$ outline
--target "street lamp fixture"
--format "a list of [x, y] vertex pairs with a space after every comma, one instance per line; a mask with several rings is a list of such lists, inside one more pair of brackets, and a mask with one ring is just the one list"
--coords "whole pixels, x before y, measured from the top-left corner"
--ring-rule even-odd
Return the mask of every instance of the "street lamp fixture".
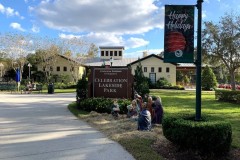
[[29, 79], [30, 81], [30, 76], [31, 72], [30, 68], [33, 66], [29, 63], [28, 65], [29, 69]]

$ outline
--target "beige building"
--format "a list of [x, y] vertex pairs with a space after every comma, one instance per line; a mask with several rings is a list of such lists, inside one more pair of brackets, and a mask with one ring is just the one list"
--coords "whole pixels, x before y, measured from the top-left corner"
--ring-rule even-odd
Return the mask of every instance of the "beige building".
[[51, 75], [66, 76], [68, 77], [68, 81], [73, 82], [77, 82], [78, 79], [81, 79], [82, 76], [85, 72], [85, 66], [74, 60], [70, 58], [66, 57], [62, 55], [57, 55], [59, 56], [56, 56], [51, 66], [47, 67], [44, 68], [41, 64], [37, 66], [39, 72], [40, 71], [50, 71]]
[[[154, 54], [148, 55], [147, 56], [147, 52], [143, 52], [143, 58], [140, 59], [136, 58], [123, 58], [124, 48], [125, 47], [116, 47], [112, 46], [114, 47], [99, 47], [100, 49], [100, 57], [98, 58], [93, 59], [89, 61], [84, 64], [85, 66], [98, 67], [102, 67], [103, 65], [108, 66], [115, 68], [120, 68], [131, 67], [133, 76], [135, 74], [135, 70], [140, 61], [141, 63], [144, 74], [144, 76], [150, 78], [153, 84], [154, 83], [159, 79], [163, 77], [167, 79], [172, 85], [176, 85], [176, 68], [177, 64], [173, 63], [164, 63], [162, 58], [159, 56]], [[117, 59], [116, 57], [110, 58], [112, 57], [110, 53], [119, 53], [120, 49], [122, 54], [117, 56], [119, 57]]]
[[176, 68], [177, 64], [173, 63], [164, 63], [162, 58], [154, 54], [152, 54], [143, 58], [128, 64], [128, 66], [130, 66], [132, 70], [132, 73], [134, 76], [136, 68], [139, 64], [139, 62], [141, 63], [144, 75], [146, 77], [150, 78], [150, 79], [153, 84], [156, 83], [157, 80], [163, 77], [167, 79], [172, 85], [176, 85]]
[[[113, 46], [111, 47], [100, 47], [100, 57], [93, 58], [82, 61], [81, 59], [75, 60], [69, 58], [62, 55], [58, 55], [54, 64], [49, 68], [52, 75], [64, 75], [69, 77], [72, 82], [77, 79], [77, 80], [81, 78], [84, 73], [85, 73], [87, 68], [92, 67], [98, 67], [107, 66], [115, 68], [124, 68], [131, 67], [133, 76], [135, 74], [135, 70], [140, 61], [141, 63], [144, 74], [144, 76], [149, 78], [154, 84], [159, 78], [163, 77], [167, 79], [172, 85], [176, 85], [176, 70], [177, 64], [173, 63], [164, 63], [162, 58], [160, 56], [153, 54], [147, 56], [147, 52], [143, 54], [144, 57], [140, 59], [138, 58], [123, 58], [124, 51], [124, 47], [120, 46]], [[44, 70], [43, 66], [38, 65], [39, 72]], [[84, 65], [81, 64], [84, 63]]]

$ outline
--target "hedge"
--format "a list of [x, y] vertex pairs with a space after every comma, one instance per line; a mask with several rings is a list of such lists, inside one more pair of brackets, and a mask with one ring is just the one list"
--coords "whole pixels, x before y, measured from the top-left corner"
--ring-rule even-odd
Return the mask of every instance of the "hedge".
[[[112, 107], [114, 100], [115, 99], [105, 98], [85, 98], [87, 99], [82, 99], [78, 104], [78, 108], [87, 111], [95, 111], [99, 113], [111, 113]], [[120, 112], [120, 113], [125, 114], [127, 113], [127, 105], [131, 104], [131, 101], [127, 99], [118, 99], [117, 103], [119, 104]]]
[[162, 124], [164, 136], [170, 141], [178, 145], [183, 148], [196, 150], [204, 154], [214, 154], [212, 155], [226, 154], [230, 149], [231, 144], [232, 140], [232, 131], [230, 123], [222, 121], [212, 119], [208, 117], [203, 117], [202, 121], [195, 121], [193, 115], [181, 115], [177, 116], [176, 115], [172, 116], [165, 116], [163, 119], [163, 124]]
[[240, 91], [224, 90], [215, 90], [215, 97], [217, 100], [230, 102], [239, 103], [240, 105]]

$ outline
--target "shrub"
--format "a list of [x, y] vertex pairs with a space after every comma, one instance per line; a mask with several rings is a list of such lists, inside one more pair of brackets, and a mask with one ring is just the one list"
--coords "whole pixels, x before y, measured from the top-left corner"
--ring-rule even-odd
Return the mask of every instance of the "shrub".
[[76, 86], [76, 98], [78, 104], [79, 102], [79, 101], [86, 98], [88, 93], [88, 82], [85, 75], [84, 76], [83, 74], [82, 79], [79, 80]]
[[140, 60], [135, 70], [134, 79], [134, 89], [138, 94], [142, 96], [142, 97], [150, 92], [149, 89], [149, 80], [146, 76], [145, 78], [142, 68], [142, 64], [141, 66]]
[[162, 88], [171, 86], [171, 82], [170, 84], [167, 79], [163, 77], [159, 79], [158, 79], [156, 83], [156, 88]]
[[[78, 104], [78, 108], [82, 110], [89, 111], [87, 112], [94, 111], [95, 111], [99, 113], [111, 113], [112, 107], [114, 100], [115, 99], [105, 98], [89, 98], [81, 100]], [[127, 113], [127, 104], [128, 106], [131, 102], [130, 100], [124, 99], [119, 99], [118, 102], [120, 110], [120, 113]]]
[[217, 82], [216, 77], [214, 73], [210, 67], [206, 66], [203, 71], [202, 74], [202, 86], [203, 90], [210, 90], [217, 87]]
[[240, 103], [240, 97], [239, 99], [240, 95], [240, 91], [226, 90], [215, 90], [215, 97], [217, 100], [231, 102]]
[[88, 99], [84, 99], [79, 102], [78, 107], [78, 108], [89, 112], [91, 111], [95, 111], [101, 113], [105, 113], [105, 112], [109, 113], [111, 112], [111, 108], [112, 102], [110, 99], [98, 98], [86, 98]]
[[54, 84], [54, 88], [57, 89], [63, 89], [67, 88], [67, 85], [65, 83], [57, 82], [55, 83]]
[[212, 119], [211, 117], [203, 117], [203, 121], [194, 121], [194, 116], [190, 115], [177, 115], [179, 116], [173, 115], [175, 116], [167, 116], [163, 118], [163, 123], [162, 125], [163, 129], [163, 133], [166, 138], [172, 142], [184, 148], [190, 149], [194, 149], [198, 151], [203, 154], [211, 154], [215, 155], [227, 153], [230, 149], [231, 144], [232, 140], [232, 131], [230, 123]]
[[237, 103], [240, 104], [240, 94], [238, 94], [237, 96], [236, 94]]
[[119, 99], [118, 102], [120, 110], [121, 115], [122, 114], [126, 114], [128, 111], [127, 106], [131, 104], [131, 101], [127, 99]]

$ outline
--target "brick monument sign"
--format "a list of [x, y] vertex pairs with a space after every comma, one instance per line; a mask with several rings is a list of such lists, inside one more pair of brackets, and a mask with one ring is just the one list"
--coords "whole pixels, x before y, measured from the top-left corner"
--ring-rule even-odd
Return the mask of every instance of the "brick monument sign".
[[92, 68], [91, 71], [88, 82], [88, 97], [94, 97], [115, 98], [132, 98], [133, 92], [133, 76], [131, 73], [131, 69], [125, 68]]

